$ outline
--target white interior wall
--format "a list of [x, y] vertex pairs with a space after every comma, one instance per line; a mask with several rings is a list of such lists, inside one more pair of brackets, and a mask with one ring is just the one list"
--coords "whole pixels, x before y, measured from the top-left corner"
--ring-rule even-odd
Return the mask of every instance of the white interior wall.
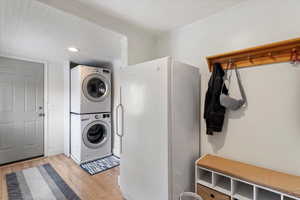
[[156, 55], [155, 50], [155, 44], [156, 38], [155, 34], [129, 23], [125, 21], [101, 12], [93, 7], [88, 6], [81, 3], [75, 0], [63, 0], [65, 1], [57, 0], [37, 0], [39, 1], [67, 12], [88, 20], [103, 27], [107, 28], [114, 31], [126, 36], [128, 40], [128, 62], [130, 65], [153, 59]]
[[63, 65], [63, 76], [64, 84], [63, 82], [64, 92], [64, 113], [63, 117], [64, 123], [64, 151], [63, 151], [65, 155], [70, 156], [70, 137], [71, 139], [70, 132], [70, 90], [70, 63], [69, 61], [65, 61]]
[[[234, 112], [229, 112], [225, 123], [223, 132], [212, 136], [207, 136], [202, 111], [201, 118], [201, 150], [203, 155], [209, 153], [289, 173], [300, 175], [300, 162], [298, 158], [300, 154], [300, 114], [299, 110], [300, 90], [300, 66], [296, 67], [288, 63], [281, 63], [240, 70], [243, 82], [248, 98], [249, 104], [247, 108]], [[199, 67], [202, 74], [202, 110], [208, 80], [210, 76], [205, 58], [207, 56], [283, 40], [299, 37], [300, 31], [299, 11], [300, 1], [296, 0], [268, 0], [264, 1], [258, 0], [248, 0], [232, 8], [205, 19], [172, 31], [161, 36], [157, 44], [158, 57], [172, 55], [179, 60]], [[238, 93], [237, 88], [231, 87], [232, 95], [237, 97]]]
[[48, 155], [53, 155], [65, 152], [64, 151], [64, 146], [65, 120], [64, 110], [65, 102], [64, 100], [66, 92], [64, 86], [63, 88], [64, 82], [64, 62], [50, 62], [48, 65], [48, 110], [48, 125], [47, 123], [48, 131]]

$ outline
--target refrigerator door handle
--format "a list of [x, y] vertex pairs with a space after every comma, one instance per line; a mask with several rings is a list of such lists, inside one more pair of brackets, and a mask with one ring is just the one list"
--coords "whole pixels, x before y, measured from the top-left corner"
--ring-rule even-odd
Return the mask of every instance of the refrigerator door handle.
[[120, 104], [121, 106], [120, 105], [121, 111], [121, 137], [125, 136], [124, 135], [124, 108], [122, 104]]
[[122, 155], [123, 149], [123, 143], [124, 129], [124, 108], [122, 104], [120, 104], [121, 112], [121, 127], [120, 142], [120, 152]]
[[119, 121], [120, 123], [119, 116], [119, 111], [122, 106], [121, 104], [118, 104], [116, 108], [116, 135], [120, 137], [122, 137], [122, 134], [120, 134], [119, 127]]
[[[120, 139], [120, 153], [122, 153], [122, 149], [123, 145], [122, 145], [124, 133], [124, 111], [123, 106], [121, 102], [122, 102], [122, 90], [120, 86], [120, 102], [116, 108], [116, 133], [118, 137], [119, 135]], [[120, 117], [120, 113], [119, 111], [121, 108], [121, 122], [119, 118]], [[121, 123], [121, 132], [119, 129], [119, 123]]]

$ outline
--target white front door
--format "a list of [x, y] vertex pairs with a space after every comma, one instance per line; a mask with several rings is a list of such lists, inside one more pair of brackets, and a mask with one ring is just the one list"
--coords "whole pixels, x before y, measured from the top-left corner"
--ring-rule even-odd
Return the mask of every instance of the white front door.
[[44, 106], [44, 65], [39, 63], [30, 62], [0, 57], [0, 164], [2, 164], [29, 158], [44, 155]]

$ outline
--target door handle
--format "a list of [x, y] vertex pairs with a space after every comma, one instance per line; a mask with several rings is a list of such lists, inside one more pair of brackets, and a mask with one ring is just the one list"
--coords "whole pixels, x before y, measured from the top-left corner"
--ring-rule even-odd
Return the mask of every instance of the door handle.
[[121, 104], [118, 104], [116, 108], [116, 134], [117, 136], [122, 137], [122, 134], [120, 134], [119, 129], [119, 121], [120, 123], [119, 116], [119, 109], [121, 108]]
[[[124, 133], [123, 135], [124, 127], [124, 123], [123, 123], [124, 118], [123, 105], [121, 104], [119, 104], [116, 108], [116, 133], [119, 137], [123, 137]], [[119, 124], [120, 120], [119, 119], [119, 114], [120, 116], [119, 110], [121, 110], [121, 133], [119, 130]]]
[[[123, 137], [124, 131], [123, 133], [124, 127], [123, 115], [124, 116], [123, 110], [123, 106], [124, 105], [120, 104], [116, 107], [116, 135], [120, 137], [120, 153], [124, 152], [123, 151]], [[121, 110], [121, 131], [120, 133], [119, 126], [120, 121], [119, 118], [119, 114], [120, 116], [119, 110]]]
[[124, 108], [122, 104], [121, 103], [120, 109], [121, 107], [121, 135], [123, 138], [124, 134]]
[[[116, 133], [120, 138], [120, 152], [122, 155], [123, 150], [123, 146], [122, 142], [123, 144], [124, 128], [124, 111], [122, 103], [122, 87], [120, 87], [120, 102], [116, 108], [116, 117], [117, 115], [116, 124]], [[119, 118], [119, 114], [120, 116], [119, 110], [121, 110], [121, 131], [120, 133], [119, 126], [120, 121]]]

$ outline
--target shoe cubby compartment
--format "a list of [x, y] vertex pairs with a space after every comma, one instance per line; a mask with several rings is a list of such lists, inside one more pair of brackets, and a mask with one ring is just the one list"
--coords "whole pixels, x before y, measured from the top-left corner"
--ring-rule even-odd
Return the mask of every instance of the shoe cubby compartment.
[[236, 180], [233, 180], [233, 196], [235, 199], [244, 200], [253, 200], [254, 198], [254, 186], [244, 182]]
[[211, 186], [212, 184], [212, 171], [207, 170], [200, 168], [199, 167], [197, 172], [198, 178], [198, 182], [203, 185], [207, 186]]
[[213, 173], [213, 186], [215, 190], [222, 192], [229, 195], [231, 194], [231, 178], [217, 173]]
[[256, 200], [281, 200], [281, 194], [277, 193], [264, 189], [260, 188], [256, 188]]

